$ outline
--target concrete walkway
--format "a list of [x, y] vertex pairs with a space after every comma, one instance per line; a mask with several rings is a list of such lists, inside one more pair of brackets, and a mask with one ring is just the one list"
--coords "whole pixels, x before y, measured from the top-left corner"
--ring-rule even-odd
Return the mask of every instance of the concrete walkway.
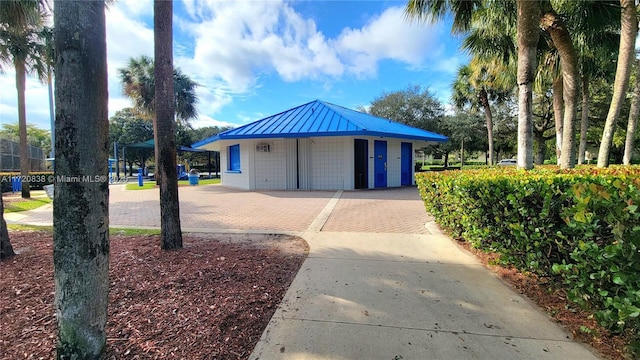
[[[318, 192], [296, 191], [249, 192], [214, 186], [180, 187], [181, 219], [185, 231], [289, 233], [301, 236], [310, 244], [310, 253], [251, 355], [250, 359], [382, 359], [599, 359], [589, 347], [575, 342], [545, 314], [487, 270], [471, 255], [463, 251], [441, 232], [426, 212], [415, 188], [346, 192]], [[123, 187], [111, 186], [110, 213], [112, 226], [159, 227], [158, 190], [125, 191]], [[7, 222], [44, 223], [52, 220], [49, 206], [17, 215], [7, 214]]]

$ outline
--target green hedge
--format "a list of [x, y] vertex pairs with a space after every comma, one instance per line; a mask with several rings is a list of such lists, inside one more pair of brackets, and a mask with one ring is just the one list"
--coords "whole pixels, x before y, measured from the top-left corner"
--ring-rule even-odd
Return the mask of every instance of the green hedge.
[[[53, 182], [48, 181], [53, 173], [51, 172], [33, 172], [29, 174], [29, 179], [41, 180], [45, 181], [34, 181], [30, 182], [30, 190], [42, 190], [44, 185], [50, 184]], [[11, 192], [12, 188], [11, 177], [16, 176], [20, 176], [20, 172], [0, 172], [0, 191], [5, 192]]]
[[583, 167], [568, 171], [545, 166], [526, 172], [509, 167], [437, 173], [433, 172], [417, 174], [416, 180], [427, 210], [454, 236], [463, 238], [475, 247], [501, 253], [501, 261], [540, 275], [557, 277], [566, 285], [569, 299], [592, 311], [600, 324], [616, 332], [638, 333], [640, 310], [640, 213], [640, 167], [614, 167], [607, 169]]

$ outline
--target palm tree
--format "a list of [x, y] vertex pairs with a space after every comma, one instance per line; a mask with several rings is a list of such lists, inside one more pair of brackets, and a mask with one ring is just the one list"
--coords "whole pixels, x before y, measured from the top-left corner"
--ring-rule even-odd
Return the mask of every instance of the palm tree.
[[[118, 70], [120, 79], [123, 84], [123, 93], [132, 100], [136, 110], [149, 119], [152, 119], [155, 115], [156, 108], [155, 93], [155, 64], [152, 58], [143, 55], [137, 58], [130, 58], [126, 67]], [[189, 119], [198, 118], [197, 110], [195, 106], [198, 100], [195, 90], [198, 84], [182, 73], [178, 67], [173, 70], [175, 101], [175, 116], [178, 121], [188, 123]]]
[[[42, 37], [43, 20], [46, 16], [48, 3], [43, 0], [21, 0], [17, 1], [0, 1], [0, 63], [12, 63], [15, 70], [17, 92], [18, 96], [18, 120], [20, 128], [20, 145], [19, 149], [20, 159], [20, 172], [24, 179], [30, 172], [29, 147], [27, 141], [26, 118], [26, 101], [25, 97], [26, 81], [26, 75], [34, 70], [44, 68], [41, 64], [45, 46]], [[28, 181], [22, 183], [22, 198], [30, 198], [30, 189]]]
[[590, 84], [593, 79], [613, 77], [615, 70], [610, 60], [618, 50], [619, 37], [618, 30], [620, 26], [620, 18], [618, 1], [613, 0], [599, 1], [572, 1], [562, 2], [562, 13], [571, 29], [578, 56], [578, 61], [580, 73], [580, 84], [582, 95], [582, 103], [580, 127], [580, 137], [577, 164], [583, 164], [586, 150], [587, 132], [589, 125]]
[[533, 169], [533, 106], [532, 102], [533, 84], [537, 61], [536, 55], [539, 36], [539, 27], [541, 15], [541, 10], [540, 5], [537, 1], [523, 0], [517, 0], [517, 10], [518, 14], [517, 25], [518, 62], [517, 69], [518, 99], [518, 141], [517, 162], [519, 168], [528, 169]]
[[[133, 101], [134, 107], [142, 116], [152, 120], [154, 125], [155, 159], [159, 159], [157, 132], [157, 126], [155, 114], [156, 103], [155, 98], [155, 87], [154, 60], [146, 56], [142, 56], [138, 58], [131, 58], [128, 63], [127, 67], [119, 69], [119, 76], [123, 84], [123, 93]], [[178, 121], [186, 123], [191, 119], [197, 117], [197, 112], [195, 105], [197, 102], [197, 96], [194, 91], [198, 84], [182, 73], [179, 68], [175, 68], [174, 73], [175, 115]], [[160, 183], [158, 176], [155, 182]]]
[[640, 112], [640, 59], [635, 59], [636, 76], [630, 111], [628, 121], [623, 159], [623, 165], [630, 165], [632, 156], [633, 155], [634, 141], [638, 116]]
[[58, 1], [54, 7], [55, 51], [57, 60], [55, 68], [56, 80], [55, 85], [56, 127], [55, 173], [64, 176], [84, 175], [93, 180], [69, 183], [56, 181], [53, 212], [54, 226], [53, 251], [56, 317], [58, 325], [57, 359], [98, 359], [105, 345], [109, 280], [109, 187], [107, 182], [108, 138], [108, 100], [105, 1]]
[[[533, 129], [532, 100], [533, 84], [537, 61], [536, 55], [539, 36], [539, 27], [542, 13], [539, 1], [517, 0], [516, 24], [518, 60], [517, 81], [519, 93], [518, 140], [518, 167], [530, 170], [533, 166]], [[486, 14], [503, 14], [508, 15], [513, 12], [513, 3], [509, 1], [491, 2], [486, 6], [485, 1], [445, 0], [409, 0], [405, 12], [409, 18], [424, 21], [434, 21], [444, 18], [448, 11], [452, 12], [454, 17], [452, 32], [457, 33], [469, 30], [476, 13], [486, 10]], [[510, 25], [509, 18], [505, 17], [503, 24]]]
[[180, 221], [176, 161], [176, 145], [174, 116], [176, 107], [173, 70], [173, 48], [172, 25], [173, 5], [172, 1], [160, 0], [154, 0], [154, 32], [155, 46], [154, 50], [155, 62], [154, 76], [155, 82], [155, 108], [156, 130], [155, 134], [156, 146], [159, 157], [156, 158], [160, 183], [161, 233], [161, 248], [166, 250], [182, 248], [182, 237]]
[[[574, 128], [576, 120], [578, 81], [578, 57], [567, 27], [563, 19], [549, 6], [544, 13], [541, 19], [541, 24], [545, 31], [549, 33], [560, 58], [560, 65], [562, 73], [562, 85], [563, 103], [564, 111], [562, 117], [562, 130], [561, 153], [559, 164], [562, 169], [572, 168], [574, 165], [575, 133]], [[559, 84], [554, 83], [554, 88], [559, 88]]]
[[598, 155], [597, 167], [609, 167], [609, 155], [616, 123], [619, 115], [620, 109], [625, 97], [632, 65], [635, 55], [635, 42], [638, 30], [638, 21], [635, 0], [620, 0], [621, 12], [621, 27], [618, 60], [614, 84], [614, 90], [613, 95], [607, 116]]
[[488, 151], [488, 161], [491, 166], [495, 163], [494, 155], [493, 132], [493, 118], [490, 104], [494, 101], [502, 101], [509, 93], [508, 89], [513, 82], [505, 76], [510, 73], [503, 65], [500, 61], [485, 62], [474, 56], [469, 64], [459, 68], [457, 77], [453, 84], [453, 89], [452, 100], [455, 106], [459, 109], [469, 107], [473, 110], [482, 109], [486, 120]]

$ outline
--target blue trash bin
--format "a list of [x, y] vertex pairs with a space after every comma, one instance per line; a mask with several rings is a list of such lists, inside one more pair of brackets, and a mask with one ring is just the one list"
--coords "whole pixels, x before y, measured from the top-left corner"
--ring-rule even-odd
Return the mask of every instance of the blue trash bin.
[[12, 192], [17, 192], [22, 191], [22, 180], [21, 176], [14, 176], [11, 178], [12, 188]]
[[191, 171], [190, 169], [188, 176], [189, 184], [192, 186], [198, 185], [199, 181], [199, 173], [197, 170], [193, 169]]

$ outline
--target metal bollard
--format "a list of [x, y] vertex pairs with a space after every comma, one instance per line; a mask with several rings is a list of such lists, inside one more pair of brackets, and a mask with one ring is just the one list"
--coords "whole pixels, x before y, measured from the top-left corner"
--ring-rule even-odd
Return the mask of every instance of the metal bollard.
[[144, 169], [140, 168], [138, 170], [138, 184], [141, 188], [143, 185], [143, 170]]

